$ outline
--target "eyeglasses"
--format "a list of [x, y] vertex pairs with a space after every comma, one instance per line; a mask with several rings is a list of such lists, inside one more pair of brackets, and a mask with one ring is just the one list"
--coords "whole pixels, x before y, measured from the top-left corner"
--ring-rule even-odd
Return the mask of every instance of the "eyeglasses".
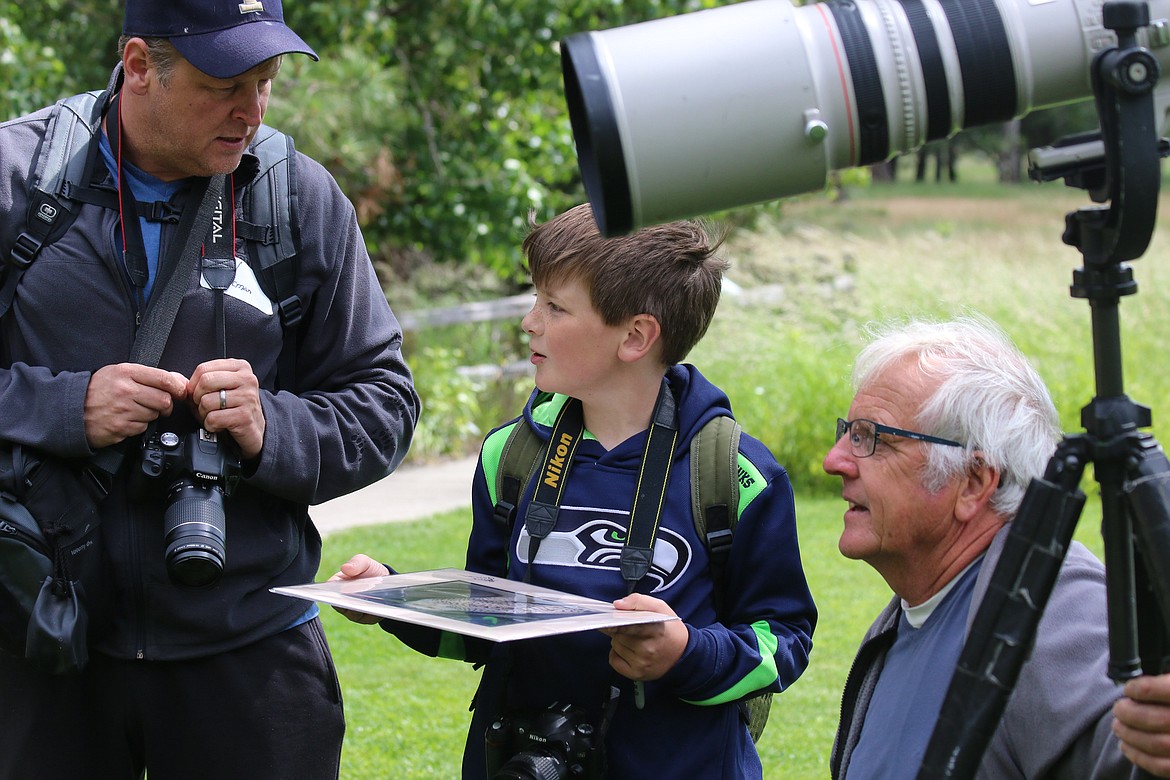
[[857, 419], [850, 421], [838, 418], [836, 429], [836, 442], [848, 433], [851, 453], [856, 457], [863, 458], [873, 455], [880, 435], [885, 434], [948, 446], [964, 447], [958, 442], [925, 434], [883, 425], [867, 419]]

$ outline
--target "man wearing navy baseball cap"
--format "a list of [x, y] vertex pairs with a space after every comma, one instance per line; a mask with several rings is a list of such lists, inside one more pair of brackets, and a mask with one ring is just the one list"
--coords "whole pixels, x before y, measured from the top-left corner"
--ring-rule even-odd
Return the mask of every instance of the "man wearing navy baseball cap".
[[42, 622], [28, 621], [28, 640], [11, 641], [7, 577], [0, 577], [0, 780], [142, 779], [337, 780], [345, 724], [340, 689], [316, 604], [273, 594], [270, 588], [314, 581], [322, 545], [307, 508], [366, 486], [390, 473], [404, 459], [418, 418], [419, 400], [401, 353], [402, 332], [373, 269], [352, 205], [327, 171], [263, 121], [284, 54], [318, 55], [285, 24], [280, 0], [127, 0], [119, 59], [105, 91], [86, 93], [0, 125], [0, 463], [2, 475], [17, 450], [99, 476], [105, 490], [91, 516], [101, 535], [63, 552], [85, 565], [73, 587], [40, 590], [46, 600], [72, 595], [86, 619], [48, 631]]
[[147, 38], [166, 38], [188, 62], [209, 76], [226, 79], [237, 76], [274, 57], [291, 53], [301, 53], [318, 60], [316, 53], [284, 23], [282, 6], [279, 0], [255, 0], [249, 3], [235, 0], [128, 0], [124, 18], [123, 33], [128, 36]]

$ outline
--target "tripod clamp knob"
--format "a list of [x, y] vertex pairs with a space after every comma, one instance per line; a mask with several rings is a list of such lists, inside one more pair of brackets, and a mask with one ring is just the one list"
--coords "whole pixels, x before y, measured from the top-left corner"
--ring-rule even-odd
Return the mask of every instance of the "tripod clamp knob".
[[1116, 89], [1131, 95], [1140, 95], [1150, 92], [1154, 87], [1160, 74], [1158, 61], [1144, 48], [1131, 48], [1123, 51], [1115, 50], [1106, 54], [1102, 63], [1104, 77]]
[[1102, 21], [1105, 28], [1114, 31], [1118, 38], [1118, 46], [1103, 53], [1099, 67], [1101, 75], [1110, 86], [1128, 94], [1141, 95], [1153, 89], [1160, 75], [1159, 63], [1148, 50], [1138, 45], [1136, 34], [1138, 29], [1147, 28], [1150, 23], [1148, 3], [1131, 0], [1115, 0], [1102, 5]]

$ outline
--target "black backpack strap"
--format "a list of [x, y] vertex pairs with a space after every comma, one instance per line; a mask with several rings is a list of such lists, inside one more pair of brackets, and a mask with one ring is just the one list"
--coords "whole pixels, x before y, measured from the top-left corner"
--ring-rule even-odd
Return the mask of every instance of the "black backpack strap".
[[277, 303], [283, 331], [283, 343], [277, 366], [277, 383], [286, 390], [295, 388], [295, 363], [297, 348], [297, 328], [303, 316], [303, 304], [296, 292], [300, 240], [298, 224], [298, 196], [295, 147], [291, 137], [268, 126], [261, 126], [251, 149], [260, 162], [257, 176], [246, 189], [243, 202], [244, 218], [237, 223], [237, 235], [253, 243], [258, 266], [256, 270], [259, 282], [269, 296]]
[[59, 101], [52, 110], [36, 163], [25, 229], [17, 238], [8, 258], [3, 285], [0, 289], [0, 317], [11, 307], [21, 277], [45, 246], [58, 239], [72, 224], [81, 203], [98, 202], [102, 205], [110, 205], [112, 193], [101, 193], [88, 188], [88, 178], [92, 173], [99, 145], [90, 143], [99, 128], [105, 92], [87, 92]]
[[741, 427], [732, 417], [720, 416], [711, 419], [692, 439], [690, 447], [692, 512], [696, 530], [708, 549], [713, 582], [716, 613], [722, 615], [725, 604], [726, 573], [735, 526], [738, 520], [739, 485], [738, 480], [738, 458]]

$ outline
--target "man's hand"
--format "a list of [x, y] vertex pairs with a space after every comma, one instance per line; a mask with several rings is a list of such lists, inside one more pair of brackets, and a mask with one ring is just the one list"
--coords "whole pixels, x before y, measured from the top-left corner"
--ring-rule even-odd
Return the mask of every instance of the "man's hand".
[[[387, 567], [363, 554], [357, 554], [341, 566], [340, 570], [329, 578], [329, 582], [350, 580], [389, 575], [390, 571]], [[333, 606], [336, 611], [353, 622], [364, 624], [374, 624], [380, 621], [379, 617], [365, 613]]]
[[187, 379], [181, 374], [139, 364], [124, 363], [105, 366], [92, 374], [87, 390], [83, 410], [86, 436], [90, 447], [95, 450], [119, 443], [125, 439], [142, 434], [153, 421], [171, 413], [175, 402], [185, 400], [187, 393]]
[[264, 441], [265, 423], [259, 392], [259, 383], [248, 362], [240, 359], [217, 359], [200, 364], [195, 370], [186, 386], [186, 394], [202, 426], [209, 432], [227, 431], [238, 445], [245, 460], [259, 456]]
[[1115, 703], [1113, 709], [1114, 716], [1113, 731], [1119, 739], [1122, 752], [1135, 765], [1159, 777], [1170, 777], [1170, 674], [1142, 676], [1127, 682], [1124, 688], [1124, 696]]
[[[689, 630], [681, 620], [668, 621], [602, 629], [603, 633], [611, 637], [610, 664], [620, 675], [635, 681], [649, 681], [661, 678], [675, 665], [685, 650], [689, 637]], [[619, 609], [650, 611], [672, 616], [676, 614], [665, 601], [642, 594], [634, 594], [614, 602], [614, 606]]]

